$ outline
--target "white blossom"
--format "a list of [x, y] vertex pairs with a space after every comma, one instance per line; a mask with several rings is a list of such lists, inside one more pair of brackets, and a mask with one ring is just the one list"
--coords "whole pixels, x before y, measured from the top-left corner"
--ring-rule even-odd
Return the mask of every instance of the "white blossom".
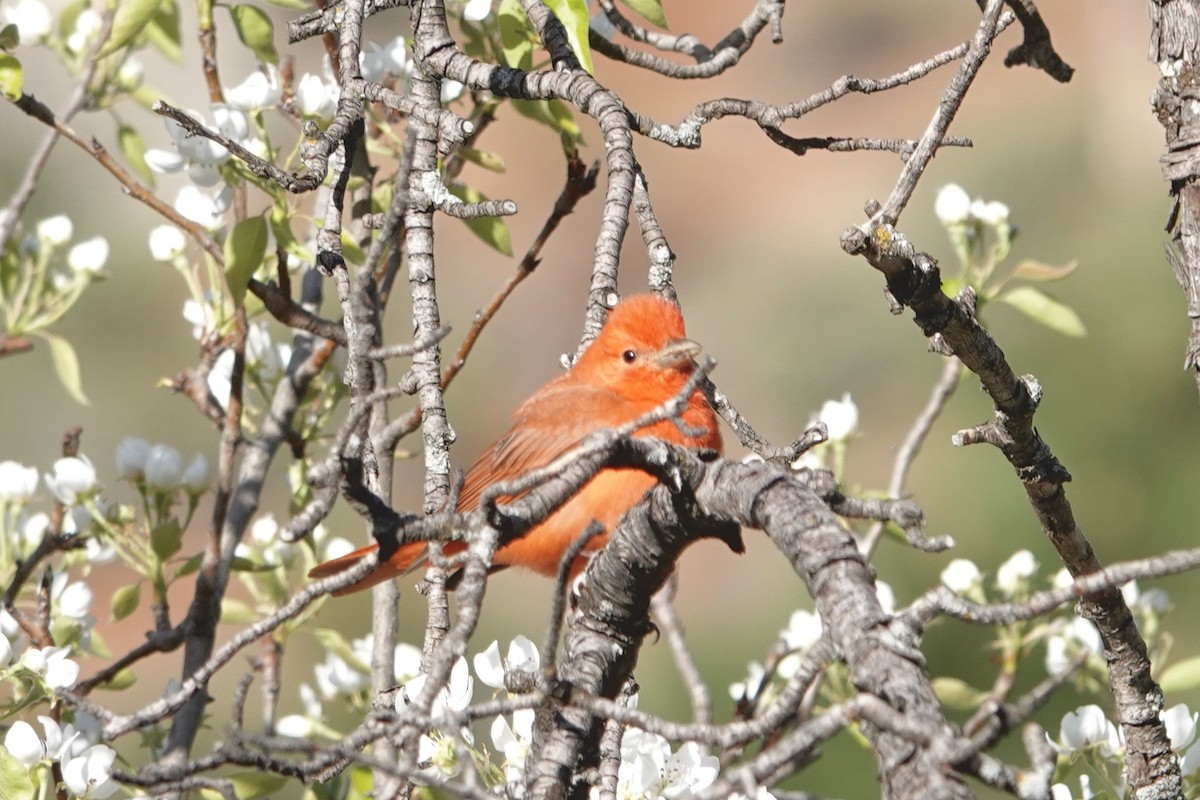
[[941, 582], [957, 594], [963, 594], [980, 585], [982, 580], [982, 576], [978, 568], [972, 561], [964, 559], [953, 559], [942, 572], [940, 578]]
[[147, 456], [144, 471], [145, 482], [150, 489], [164, 493], [172, 492], [180, 487], [183, 471], [182, 455], [178, 450], [168, 444], [157, 444], [152, 447]]
[[282, 92], [277, 69], [274, 65], [267, 64], [264, 71], [254, 71], [238, 85], [227, 88], [224, 93], [225, 99], [231, 107], [244, 111], [252, 111], [273, 108], [278, 105]]
[[747, 667], [747, 676], [745, 680], [731, 684], [729, 688], [731, 699], [738, 702], [756, 697], [761, 689], [765, 673], [763, 665], [755, 661], [750, 661]]
[[1116, 726], [1109, 721], [1100, 707], [1090, 703], [1064, 715], [1061, 722], [1059, 740], [1049, 742], [1059, 753], [1069, 753], [1096, 746], [1103, 757], [1109, 757], [1119, 752], [1124, 746]]
[[840, 401], [829, 400], [824, 403], [818, 415], [818, 420], [825, 424], [830, 442], [846, 441], [857, 431], [859, 416], [858, 410], [849, 393], [845, 393]]
[[120, 87], [127, 91], [132, 91], [140, 87], [144, 79], [145, 68], [143, 62], [136, 55], [126, 54], [118, 70], [117, 81]]
[[[1054, 784], [1051, 788], [1051, 800], [1076, 800], [1076, 799], [1072, 794], [1070, 788], [1063, 784]], [[1079, 779], [1081, 792], [1077, 800], [1090, 800], [1095, 797], [1090, 788], [1090, 778], [1086, 773], [1080, 775]]]
[[99, 14], [90, 8], [84, 8], [76, 18], [74, 29], [67, 39], [66, 44], [68, 49], [75, 53], [81, 53], [95, 36], [102, 28], [102, 20]]
[[876, 596], [884, 612], [890, 615], [895, 613], [896, 604], [894, 591], [889, 584], [881, 580], [876, 580]]
[[806, 650], [814, 645], [820, 640], [822, 633], [822, 623], [820, 617], [817, 613], [805, 610], [797, 610], [790, 617], [788, 626], [781, 634], [781, 638], [788, 647], [795, 650]]
[[7, 460], [0, 463], [0, 501], [23, 502], [31, 498], [36, 490], [38, 480], [38, 473], [36, 468], [25, 466], [15, 461]]
[[406, 40], [401, 35], [382, 46], [371, 41], [360, 55], [360, 68], [365, 79], [372, 82], [379, 82], [388, 74], [398, 78], [407, 76], [411, 71], [412, 63], [408, 55]]
[[91, 588], [83, 581], [67, 582], [67, 573], [58, 573], [54, 578], [51, 592], [52, 598], [56, 600], [59, 612], [68, 617], [82, 623], [89, 624], [95, 621], [90, 615], [90, 611], [94, 596]]
[[165, 224], [157, 226], [151, 230], [148, 241], [151, 254], [156, 261], [169, 261], [182, 254], [186, 246], [186, 239], [183, 233], [173, 225]]
[[1011, 597], [1027, 589], [1029, 579], [1037, 572], [1038, 564], [1031, 551], [1022, 549], [1016, 552], [998, 568], [996, 578], [996, 585], [1005, 595]]
[[0, 8], [0, 20], [5, 25], [12, 24], [18, 26], [22, 43], [32, 43], [44, 39], [53, 29], [53, 17], [47, 6], [39, 0], [17, 0]]
[[190, 298], [184, 302], [181, 317], [192, 325], [192, 335], [199, 342], [216, 328], [216, 314], [212, 304], [208, 302], [202, 303]]
[[139, 437], [125, 437], [118, 444], [115, 451], [115, 458], [118, 477], [124, 480], [136, 480], [143, 477], [145, 469], [152, 447], [151, 443]]
[[[38, 240], [52, 247], [59, 247], [69, 242], [73, 235], [73, 223], [67, 215], [56, 215], [39, 221], [36, 228]], [[41, 4], [36, 0], [32, 0], [37, 5]]]
[[[453, 666], [447, 683], [438, 691], [431, 710], [434, 716], [440, 716], [448, 713], [461, 711], [469, 705], [473, 694], [473, 680], [470, 675], [465, 658], [460, 657]], [[396, 696], [396, 710], [401, 712], [418, 699], [428, 678], [427, 674], [422, 673], [406, 682]]]
[[535, 713], [534, 709], [518, 709], [513, 712], [511, 726], [504, 716], [496, 717], [491, 726], [490, 733], [493, 744], [504, 757], [503, 767], [507, 783], [511, 784], [521, 780], [524, 775], [524, 768], [531, 741]]
[[48, 489], [62, 504], [75, 505], [80, 498], [93, 492], [97, 485], [96, 471], [87, 457], [79, 457], [69, 457], [58, 459], [53, 466], [53, 473], [48, 473], [43, 476]]
[[618, 769], [618, 797], [673, 798], [705, 788], [714, 781], [718, 772], [719, 763], [716, 757], [705, 754], [696, 743], [686, 742], [675, 752], [671, 751], [668, 741], [661, 736], [630, 727], [626, 729], [621, 742], [621, 763]]
[[107, 260], [109, 253], [109, 244], [103, 236], [97, 236], [79, 243], [72, 247], [67, 256], [67, 263], [74, 272], [95, 274], [102, 270]]
[[536, 647], [527, 637], [518, 634], [509, 645], [506, 658], [501, 659], [498, 642], [494, 641], [484, 652], [476, 655], [473, 660], [475, 671], [481, 681], [492, 688], [506, 688], [505, 679], [506, 673], [521, 672], [536, 672], [540, 664], [540, 657]]
[[1054, 675], [1061, 674], [1069, 668], [1077, 656], [1083, 653], [1099, 653], [1102, 645], [1099, 633], [1092, 622], [1076, 616], [1069, 622], [1062, 625], [1061, 629], [1047, 638], [1047, 652], [1045, 662], [1047, 672]]
[[302, 116], [323, 119], [329, 119], [334, 115], [340, 92], [338, 85], [315, 74], [305, 73], [297, 83], [295, 90], [295, 100], [297, 109]]
[[78, 755], [66, 761], [62, 769], [64, 782], [69, 790], [78, 798], [95, 798], [102, 800], [113, 794], [119, 786], [112, 778], [113, 766], [116, 756], [115, 750], [105, 745], [95, 745], [88, 748]]
[[185, 467], [181, 479], [181, 484], [190, 494], [197, 495], [201, 494], [209, 488], [211, 478], [209, 460], [202, 454], [196, 453]]
[[176, 196], [174, 207], [182, 216], [210, 230], [215, 230], [221, 226], [224, 215], [232, 203], [233, 192], [231, 187], [226, 186], [215, 194], [207, 194], [195, 186], [189, 185], [181, 188]]
[[[164, 123], [176, 150], [149, 149], [143, 158], [149, 168], [158, 173], [177, 173], [187, 170], [190, 180], [199, 187], [211, 187], [221, 182], [219, 167], [229, 161], [231, 154], [225, 147], [204, 136], [194, 135], [175, 120], [165, 118]], [[213, 130], [243, 145], [250, 144], [250, 123], [244, 112], [227, 104], [216, 103], [211, 108], [215, 126], [210, 126], [204, 116], [191, 109], [185, 113], [208, 129]], [[186, 216], [179, 204], [178, 198], [175, 207]], [[202, 224], [201, 220], [188, 217]]]
[[1191, 712], [1186, 704], [1178, 704], [1163, 712], [1162, 720], [1165, 727], [1173, 750], [1177, 751], [1183, 751], [1190, 745], [1195, 738], [1197, 721], [1200, 717], [1200, 714]]
[[970, 213], [971, 199], [964, 189], [956, 184], [947, 184], [939, 190], [935, 203], [935, 214], [943, 224], [948, 225], [958, 224], [967, 220]]
[[69, 688], [75, 684], [80, 671], [79, 665], [68, 658], [69, 647], [46, 647], [44, 648], [30, 648], [23, 653], [20, 664], [28, 669], [42, 676], [51, 689]]
[[492, 3], [491, 0], [468, 0], [463, 10], [463, 17], [468, 20], [473, 21], [481, 21], [485, 19], [490, 15]]
[[4, 740], [4, 747], [15, 758], [28, 768], [45, 757], [44, 744], [32, 726], [27, 722], [20, 720], [13, 723], [6, 734]]
[[450, 79], [444, 79], [442, 82], [440, 96], [442, 103], [449, 103], [461, 96], [465, 87], [463, 83]]
[[997, 201], [985, 201], [977, 199], [970, 204], [970, 215], [988, 225], [998, 225], [1007, 221], [1009, 216], [1009, 208], [1004, 203]]

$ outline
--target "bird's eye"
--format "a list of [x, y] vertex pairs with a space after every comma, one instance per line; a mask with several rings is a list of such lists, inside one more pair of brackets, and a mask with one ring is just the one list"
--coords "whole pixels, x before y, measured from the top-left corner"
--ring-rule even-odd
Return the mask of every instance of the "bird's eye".
[[637, 358], [637, 353], [631, 349], [627, 349], [622, 354], [622, 358], [626, 364], [630, 364], [634, 362]]

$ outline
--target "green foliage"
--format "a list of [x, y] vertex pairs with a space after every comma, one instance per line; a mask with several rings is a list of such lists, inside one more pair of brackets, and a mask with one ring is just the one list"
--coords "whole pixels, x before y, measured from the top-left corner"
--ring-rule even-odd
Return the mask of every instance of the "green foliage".
[[0, 53], [0, 94], [9, 100], [16, 101], [22, 96], [23, 76], [23, 68], [21, 63], [16, 57], [6, 53]]
[[30, 777], [28, 769], [6, 749], [0, 746], [0, 787], [3, 787], [5, 800], [33, 800], [37, 795], [34, 783]]
[[141, 583], [135, 583], [118, 588], [114, 593], [110, 603], [112, 621], [120, 621], [128, 617], [136, 611], [140, 604], [141, 596]]
[[119, 147], [128, 165], [144, 183], [151, 187], [155, 185], [154, 174], [146, 164], [145, 159], [147, 148], [145, 141], [139, 132], [131, 126], [123, 124], [118, 127], [117, 135]]
[[547, 0], [548, 6], [565, 28], [570, 45], [581, 65], [589, 74], [594, 72], [588, 40], [589, 18], [589, 11], [586, 0]]
[[243, 220], [235, 226], [227, 238], [224, 247], [225, 273], [230, 293], [235, 306], [241, 306], [244, 301], [249, 281], [257, 269], [262, 266], [268, 242], [268, 226], [264, 218], [256, 216]]
[[664, 29], [668, 26], [661, 0], [621, 0], [622, 4], [626, 6], [644, 19]]
[[158, 12], [161, 0], [122, 0], [117, 6], [113, 21], [112, 31], [107, 41], [98, 53], [101, 58], [112, 54], [129, 44], [142, 32]]
[[74, 348], [70, 342], [63, 337], [44, 332], [38, 333], [49, 345], [53, 365], [57, 376], [63, 387], [74, 400], [82, 405], [88, 405], [89, 401], [83, 391], [80, 364]]
[[[478, 217], [463, 220], [467, 227], [477, 236], [491, 247], [504, 255], [511, 257], [513, 253], [510, 235], [507, 225], [502, 218], [494, 217]], [[463, 185], [452, 186], [450, 191], [457, 197], [467, 203], [479, 203], [487, 200], [486, 196], [477, 190]]]
[[1068, 336], [1081, 337], [1087, 333], [1082, 321], [1074, 310], [1037, 289], [1029, 286], [1020, 286], [1007, 291], [994, 298], [1013, 307], [1035, 321], [1053, 330]]
[[274, 27], [271, 19], [258, 7], [245, 4], [236, 4], [229, 7], [234, 26], [240, 39], [255, 55], [261, 62], [273, 64], [278, 63], [278, 55], [273, 42]]
[[182, 63], [182, 52], [181, 29], [178, 4], [172, 0], [166, 0], [159, 7], [144, 29], [146, 40], [154, 49], [174, 63]]
[[167, 562], [181, 549], [182, 541], [182, 529], [178, 520], [173, 517], [169, 517], [153, 528], [150, 535], [150, 544], [154, 554], [160, 562]]

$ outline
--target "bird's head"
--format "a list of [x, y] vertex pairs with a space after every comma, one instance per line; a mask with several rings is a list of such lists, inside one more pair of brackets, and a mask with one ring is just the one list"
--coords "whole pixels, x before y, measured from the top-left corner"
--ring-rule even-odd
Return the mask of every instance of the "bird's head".
[[574, 369], [577, 374], [616, 389], [624, 394], [643, 395], [663, 401], [681, 390], [695, 368], [695, 358], [703, 351], [699, 344], [687, 338], [679, 306], [654, 294], [639, 294], [624, 299], [613, 309], [599, 335], [581, 356]]

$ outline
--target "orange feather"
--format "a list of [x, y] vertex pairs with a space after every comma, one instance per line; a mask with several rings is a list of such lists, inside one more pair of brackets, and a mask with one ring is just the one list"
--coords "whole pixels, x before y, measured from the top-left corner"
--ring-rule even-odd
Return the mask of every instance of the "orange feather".
[[[515, 411], [509, 431], [482, 454], [468, 470], [456, 507], [459, 512], [477, 509], [482, 491], [496, 482], [510, 480], [549, 463], [571, 449], [590, 433], [631, 422], [680, 393], [692, 373], [700, 347], [686, 338], [683, 319], [676, 305], [655, 295], [635, 295], [616, 305], [601, 331], [572, 368], [537, 391]], [[620, 516], [638, 502], [657, 481], [652, 475], [637, 469], [603, 469], [546, 520], [495, 551], [495, 567], [520, 566], [553, 577], [568, 547], [594, 519], [607, 531], [589, 542], [589, 552], [603, 547]], [[669, 419], [639, 430], [637, 436], [653, 437], [694, 448], [720, 451], [722, 444], [715, 414], [699, 390], [690, 397], [681, 421], [696, 436], [686, 434]], [[360, 581], [338, 593], [356, 592], [403, 574], [426, 560], [426, 543], [405, 544]], [[324, 578], [350, 568], [379, 547], [373, 544], [314, 567], [309, 577]], [[443, 550], [448, 555], [465, 550], [464, 542], [448, 542]], [[572, 569], [583, 567], [582, 559]]]

